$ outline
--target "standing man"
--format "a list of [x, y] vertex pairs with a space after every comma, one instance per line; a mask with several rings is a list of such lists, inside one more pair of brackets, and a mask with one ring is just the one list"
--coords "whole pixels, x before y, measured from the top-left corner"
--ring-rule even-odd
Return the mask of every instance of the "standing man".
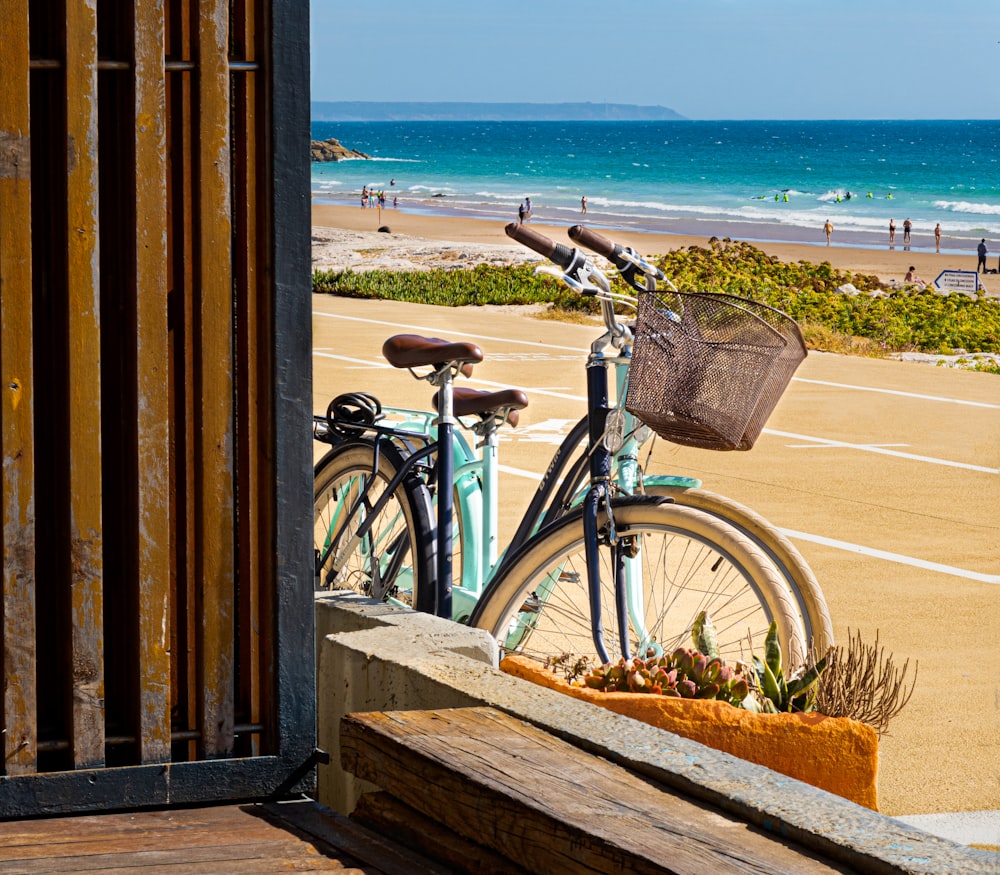
[[908, 217], [904, 222], [903, 227], [904, 234], [903, 235], [903, 241], [904, 245], [909, 245], [911, 238], [911, 231], [912, 225], [911, 221]]
[[977, 248], [978, 255], [977, 274], [982, 268], [982, 272], [985, 273], [987, 269], [986, 264], [986, 258], [988, 251], [987, 247], [985, 243], [985, 238], [982, 238], [980, 243]]
[[584, 216], [587, 212], [587, 201], [586, 196], [581, 196], [581, 211]]
[[940, 223], [937, 223], [934, 231], [936, 250], [938, 254], [940, 251], [940, 247], [941, 235], [942, 233]]
[[824, 226], [824, 231], [826, 235], [827, 246], [830, 246], [832, 231], [833, 233], [834, 227], [831, 222], [828, 218]]
[[894, 239], [896, 228], [895, 224], [894, 219], [890, 219], [889, 226], [889, 243], [891, 247], [894, 243]]

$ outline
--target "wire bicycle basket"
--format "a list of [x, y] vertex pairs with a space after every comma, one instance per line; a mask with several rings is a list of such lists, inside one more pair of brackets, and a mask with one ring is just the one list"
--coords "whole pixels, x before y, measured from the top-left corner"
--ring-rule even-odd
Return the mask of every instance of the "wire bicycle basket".
[[797, 323], [781, 311], [755, 301], [725, 294], [658, 291], [641, 293], [625, 407], [663, 438], [682, 445], [715, 450], [750, 450], [799, 364], [807, 354]]

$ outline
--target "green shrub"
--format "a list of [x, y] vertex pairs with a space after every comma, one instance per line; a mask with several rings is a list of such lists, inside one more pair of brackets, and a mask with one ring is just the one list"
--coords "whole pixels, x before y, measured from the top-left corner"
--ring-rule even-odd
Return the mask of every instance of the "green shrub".
[[[809, 348], [852, 354], [875, 355], [904, 351], [939, 352], [943, 349], [962, 350], [968, 353], [1000, 352], [1000, 301], [981, 297], [975, 300], [959, 294], [945, 296], [912, 287], [898, 290], [881, 287], [877, 277], [834, 269], [830, 264], [784, 263], [747, 243], [713, 239], [708, 246], [679, 249], [655, 260], [681, 291], [721, 292], [747, 297], [783, 311], [802, 325]], [[424, 271], [313, 272], [313, 291], [347, 297], [392, 299], [447, 306], [496, 304], [517, 305], [547, 303], [557, 312], [597, 313], [595, 300], [580, 296], [552, 277], [534, 275], [530, 265], [503, 267], [481, 265], [474, 268]], [[836, 290], [849, 282], [862, 293], [851, 297]], [[977, 369], [995, 373], [998, 368], [987, 363]], [[619, 291], [629, 291], [620, 280], [614, 281]]]

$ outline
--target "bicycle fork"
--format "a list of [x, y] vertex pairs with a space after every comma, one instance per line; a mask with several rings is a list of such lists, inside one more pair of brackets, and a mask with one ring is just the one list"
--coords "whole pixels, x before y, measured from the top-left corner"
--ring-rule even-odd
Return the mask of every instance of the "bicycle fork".
[[[587, 372], [588, 390], [590, 466], [590, 485], [582, 506], [589, 603], [594, 646], [601, 661], [605, 663], [611, 661], [604, 639], [600, 551], [602, 546], [609, 547], [614, 588], [617, 629], [622, 656], [630, 660], [628, 586], [625, 549], [617, 535], [611, 499], [611, 478], [612, 456], [604, 441], [605, 424], [609, 412], [607, 366], [603, 355], [595, 354], [589, 359]], [[602, 507], [607, 517], [603, 532], [598, 523]]]

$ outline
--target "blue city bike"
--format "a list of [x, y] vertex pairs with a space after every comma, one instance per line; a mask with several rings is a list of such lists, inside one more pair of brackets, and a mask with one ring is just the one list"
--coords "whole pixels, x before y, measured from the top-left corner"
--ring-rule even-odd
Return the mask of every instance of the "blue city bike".
[[[315, 438], [333, 446], [315, 467], [317, 589], [346, 588], [490, 629], [505, 650], [543, 658], [563, 653], [596, 654], [600, 659], [672, 648], [689, 640], [691, 624], [702, 609], [712, 616], [726, 655], [745, 657], [775, 619], [787, 653], [800, 660], [809, 641], [822, 646], [832, 641], [828, 613], [816, 580], [794, 548], [771, 525], [739, 504], [699, 489], [696, 479], [645, 475], [639, 458], [654, 433], [625, 408], [633, 342], [631, 329], [616, 318], [614, 306], [629, 299], [612, 294], [608, 280], [580, 250], [557, 245], [529, 229], [514, 224], [507, 233], [552, 259], [567, 285], [599, 298], [606, 328], [587, 356], [588, 411], [556, 452], [510, 543], [500, 551], [497, 537], [498, 429], [515, 423], [528, 398], [517, 389], [487, 392], [454, 386], [454, 379], [483, 357], [477, 346], [405, 335], [388, 339], [382, 350], [392, 365], [407, 368], [436, 387], [435, 411], [385, 410], [365, 392], [340, 395], [315, 422]], [[576, 241], [609, 258], [632, 288], [651, 291], [662, 274], [635, 254], [579, 226], [569, 231]], [[469, 428], [476, 450], [454, 426], [460, 422]], [[616, 634], [605, 635], [604, 618], [615, 617]], [[616, 387], [615, 404], [608, 401], [609, 381]]]

